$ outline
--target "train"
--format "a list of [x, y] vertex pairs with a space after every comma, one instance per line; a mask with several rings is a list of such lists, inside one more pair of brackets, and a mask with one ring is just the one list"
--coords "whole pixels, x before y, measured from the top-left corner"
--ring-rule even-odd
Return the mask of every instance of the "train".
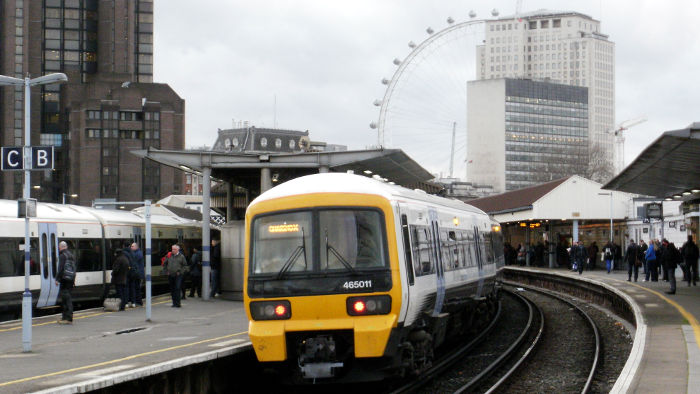
[[371, 381], [423, 373], [432, 365], [437, 350], [455, 340], [476, 334], [493, 318], [498, 307], [501, 269], [504, 265], [501, 226], [482, 211], [461, 201], [431, 195], [360, 175], [345, 173], [325, 173], [301, 177], [281, 184], [260, 195], [248, 207], [245, 215], [244, 302], [249, 324], [248, 333], [258, 361], [294, 383], [350, 382]]
[[[116, 249], [122, 249], [125, 243], [138, 242], [145, 254], [145, 218], [142, 208], [131, 211], [89, 208], [81, 206], [47, 203], [37, 203], [37, 216], [30, 219], [30, 271], [29, 288], [32, 293], [33, 307], [39, 309], [56, 307], [59, 286], [55, 284], [58, 261], [58, 242], [66, 241], [76, 260], [77, 270], [75, 286], [72, 292], [73, 301], [78, 304], [91, 301], [101, 301], [111, 281], [111, 269]], [[18, 217], [18, 202], [10, 200], [0, 200], [0, 316], [5, 320], [20, 317], [22, 297], [25, 287], [25, 269], [24, 252], [25, 220]], [[167, 277], [161, 274], [161, 258], [169, 251], [172, 244], [177, 243], [184, 246], [184, 250], [191, 251], [192, 246], [201, 245], [201, 222], [180, 217], [154, 204], [151, 217], [152, 282], [154, 289], [167, 284]]]

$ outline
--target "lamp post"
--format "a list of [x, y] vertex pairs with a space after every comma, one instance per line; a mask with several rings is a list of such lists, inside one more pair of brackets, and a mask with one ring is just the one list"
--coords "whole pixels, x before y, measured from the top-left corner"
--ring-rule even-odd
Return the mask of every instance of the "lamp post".
[[[62, 73], [54, 73], [32, 79], [28, 77], [22, 79], [5, 76], [0, 75], [0, 85], [24, 86], [24, 126], [25, 130], [24, 147], [24, 169], [25, 175], [24, 180], [23, 197], [25, 201], [30, 198], [30, 177], [31, 165], [31, 161], [30, 120], [31, 116], [30, 107], [30, 87], [47, 84], [64, 82], [68, 80], [67, 76]], [[23, 294], [22, 305], [22, 334], [23, 352], [31, 352], [31, 338], [32, 296], [29, 289], [30, 271], [30, 250], [29, 227], [29, 217], [25, 215], [25, 237], [24, 248], [25, 262], [24, 266], [25, 274], [25, 290]]]
[[610, 195], [610, 242], [612, 245], [613, 241], [613, 195], [612, 191], [608, 193], [598, 193], [598, 195]]

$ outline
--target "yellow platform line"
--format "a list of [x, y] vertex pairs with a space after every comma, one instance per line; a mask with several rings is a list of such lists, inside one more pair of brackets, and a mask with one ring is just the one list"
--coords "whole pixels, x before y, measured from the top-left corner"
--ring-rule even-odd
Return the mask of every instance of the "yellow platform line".
[[[74, 317], [73, 320], [77, 320], [86, 318], [91, 317], [99, 316], [111, 313], [115, 313], [110, 311], [111, 312], [101, 312], [84, 315]], [[17, 323], [19, 325], [4, 329], [0, 329], [0, 333], [3, 332], [16, 331], [22, 329], [21, 323]], [[36, 327], [54, 324], [57, 324], [57, 321], [53, 320], [47, 322], [32, 324], [32, 327]], [[163, 301], [157, 302], [152, 303], [152, 305], [158, 305], [170, 302], [167, 300]]]
[[6, 382], [0, 383], [0, 387], [4, 387], [16, 384], [59, 375], [83, 370], [117, 363], [147, 356], [160, 353], [184, 348], [193, 346], [204, 343], [216, 341], [242, 335], [248, 333], [246, 331], [214, 338], [208, 339], [186, 344], [171, 347], [152, 351], [129, 356], [118, 359], [103, 362], [65, 370], [44, 374]]
[[659, 292], [634, 283], [628, 282], [622, 280], [614, 279], [616, 281], [630, 285], [634, 286], [641, 289], [653, 294], [659, 297], [666, 302], [671, 305], [678, 310], [681, 314], [689, 323], [693, 329], [696, 342], [696, 344], [700, 350], [700, 324], [696, 318], [682, 306], [676, 302]]

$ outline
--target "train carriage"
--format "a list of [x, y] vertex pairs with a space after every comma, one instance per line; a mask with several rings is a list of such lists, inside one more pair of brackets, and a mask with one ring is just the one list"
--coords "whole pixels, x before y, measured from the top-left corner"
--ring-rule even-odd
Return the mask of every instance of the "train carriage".
[[[145, 250], [143, 238], [145, 231], [142, 209], [131, 211], [103, 210], [71, 205], [37, 203], [37, 217], [30, 219], [30, 287], [34, 308], [52, 307], [56, 305], [59, 288], [55, 283], [58, 263], [58, 243], [65, 240], [75, 256], [77, 267], [75, 287], [72, 293], [75, 302], [100, 300], [111, 279], [111, 269], [115, 250], [123, 248], [125, 243], [137, 242]], [[0, 200], [0, 315], [5, 319], [19, 316], [25, 283], [24, 241], [25, 220], [17, 218], [17, 201]], [[167, 284], [167, 278], [161, 274], [160, 260], [175, 242], [188, 247], [201, 244], [201, 223], [169, 214], [154, 207], [155, 212], [152, 216], [152, 278], [154, 287]]]
[[254, 200], [246, 211], [246, 237], [244, 297], [250, 322], [249, 335], [259, 360], [284, 370], [300, 381], [332, 380], [336, 381], [371, 380], [404, 373], [419, 373], [430, 365], [434, 349], [453, 336], [468, 334], [494, 310], [497, 294], [496, 273], [503, 263], [500, 227], [481, 211], [462, 202], [438, 197], [350, 174], [319, 174], [296, 179], [277, 186]]

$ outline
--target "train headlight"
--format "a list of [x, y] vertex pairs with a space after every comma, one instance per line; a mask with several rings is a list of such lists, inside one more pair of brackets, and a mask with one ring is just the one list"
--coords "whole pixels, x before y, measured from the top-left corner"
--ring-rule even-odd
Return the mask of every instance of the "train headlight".
[[291, 305], [289, 301], [285, 300], [280, 300], [276, 301], [256, 301], [250, 302], [250, 310], [253, 320], [283, 320], [291, 318]]
[[352, 316], [374, 315], [387, 314], [391, 311], [391, 297], [387, 295], [382, 295], [380, 296], [369, 296], [349, 297], [346, 301], [347, 313]]

